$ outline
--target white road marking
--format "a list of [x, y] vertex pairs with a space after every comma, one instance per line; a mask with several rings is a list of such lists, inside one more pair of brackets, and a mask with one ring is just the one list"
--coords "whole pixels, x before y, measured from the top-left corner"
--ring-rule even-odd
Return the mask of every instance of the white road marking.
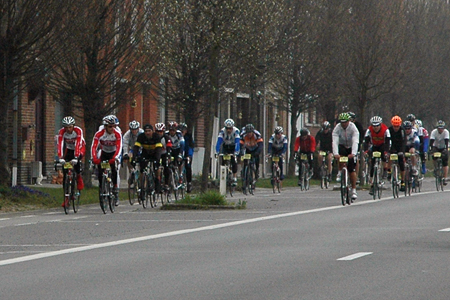
[[37, 216], [35, 215], [28, 215], [24, 216], [19, 217], [21, 218], [29, 218]]
[[4, 218], [0, 219], [0, 221], [7, 220], [11, 219], [9, 218]]
[[450, 228], [447, 228], [439, 230], [439, 232], [450, 232]]
[[373, 254], [373, 252], [361, 252], [337, 259], [339, 261], [349, 261], [354, 260], [361, 257]]
[[[207, 226], [191, 229], [178, 230], [170, 232], [121, 240], [72, 248], [48, 252], [26, 256], [10, 259], [0, 261], [0, 266], [35, 260], [50, 257], [57, 256], [65, 254], [81, 252], [96, 249], [110, 247], [127, 244], [180, 235], [210, 230], [214, 230], [229, 227], [269, 220], [307, 214], [338, 209], [344, 209], [348, 208], [341, 205], [334, 206], [308, 210], [280, 214], [249, 219]], [[388, 197], [378, 200], [371, 200], [353, 203], [351, 206], [356, 206], [374, 203], [393, 199], [393, 197]], [[420, 195], [435, 193], [436, 192], [425, 192]], [[363, 255], [373, 254], [369, 252]], [[343, 260], [344, 258], [339, 259]]]

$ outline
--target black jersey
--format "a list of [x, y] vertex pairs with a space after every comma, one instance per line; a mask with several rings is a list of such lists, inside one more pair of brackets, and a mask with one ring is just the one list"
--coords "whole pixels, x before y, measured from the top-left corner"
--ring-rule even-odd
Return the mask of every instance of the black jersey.
[[402, 126], [396, 133], [393, 127], [392, 126], [388, 128], [391, 136], [391, 141], [390, 152], [401, 152], [405, 153], [406, 141], [406, 134], [404, 129]]

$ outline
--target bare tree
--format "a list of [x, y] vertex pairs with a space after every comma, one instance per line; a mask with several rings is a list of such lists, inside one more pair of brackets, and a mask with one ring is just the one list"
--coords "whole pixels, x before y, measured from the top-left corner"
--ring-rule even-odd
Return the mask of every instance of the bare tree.
[[[80, 110], [85, 123], [85, 136], [88, 149], [96, 130], [104, 116], [111, 113], [121, 104], [131, 101], [133, 96], [131, 87], [137, 86], [142, 82], [149, 82], [152, 78], [152, 66], [156, 58], [151, 41], [151, 23], [157, 18], [149, 1], [130, 1], [126, 2], [115, 0], [110, 1], [98, 0], [75, 0], [72, 4], [74, 8], [72, 17], [67, 20], [64, 28], [65, 36], [60, 40], [65, 50], [58, 56], [54, 56], [50, 63], [53, 67], [53, 72], [49, 78], [53, 94], [63, 102], [64, 98], [59, 95], [65, 94], [72, 98], [71, 105], [74, 113]], [[91, 177], [85, 171], [85, 181], [87, 186], [91, 186]], [[87, 150], [87, 157], [90, 158], [90, 152]]]
[[[53, 55], [59, 48], [55, 28], [61, 27], [61, 21], [65, 13], [64, 2], [56, 0], [18, 0], [12, 1], [0, 0], [0, 108], [0, 134], [2, 138], [0, 142], [0, 153], [7, 153], [11, 144], [8, 123], [10, 109], [12, 109], [14, 100], [22, 90], [27, 88], [30, 81], [42, 76], [40, 62], [48, 56]], [[1, 155], [0, 160], [0, 185], [7, 185], [11, 177], [8, 163], [9, 155]]]

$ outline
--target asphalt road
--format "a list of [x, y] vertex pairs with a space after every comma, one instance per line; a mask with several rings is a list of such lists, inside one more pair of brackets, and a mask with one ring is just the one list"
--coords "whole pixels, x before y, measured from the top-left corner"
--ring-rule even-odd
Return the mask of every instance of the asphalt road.
[[114, 214], [103, 215], [98, 205], [81, 207], [79, 214], [64, 215], [63, 210], [39, 211], [28, 213], [0, 214], [0, 299], [334, 299], [449, 299], [448, 271], [450, 248], [450, 202], [448, 192], [435, 192], [433, 182], [427, 181], [421, 194], [393, 199], [389, 191], [385, 191], [382, 200], [371, 201], [367, 191], [359, 191], [357, 203], [344, 207], [340, 205], [339, 192], [314, 187], [305, 193], [293, 188], [285, 189], [280, 195], [259, 188], [254, 196], [233, 198], [247, 201], [247, 209], [220, 211], [163, 211], [128, 205], [123, 201]]

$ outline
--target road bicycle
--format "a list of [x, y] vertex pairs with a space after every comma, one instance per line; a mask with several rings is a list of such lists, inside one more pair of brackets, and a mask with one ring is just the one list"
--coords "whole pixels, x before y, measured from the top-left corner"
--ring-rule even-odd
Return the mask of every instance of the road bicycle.
[[220, 153], [219, 158], [220, 156], [223, 162], [223, 166], [226, 168], [225, 177], [226, 178], [221, 178], [221, 180], [226, 180], [226, 187], [227, 191], [230, 195], [232, 197], [235, 191], [235, 185], [234, 178], [232, 170], [231, 161], [231, 159], [235, 159], [234, 155], [232, 154], [221, 154]]
[[74, 167], [71, 162], [66, 162], [62, 165], [55, 161], [55, 171], [57, 168], [57, 166], [61, 166], [62, 170], [65, 175], [65, 178], [63, 183], [64, 197], [64, 210], [65, 214], [68, 214], [72, 205], [74, 213], [78, 212], [80, 201], [80, 192], [77, 188], [77, 182], [76, 178], [77, 174], [74, 169]]
[[373, 186], [373, 199], [375, 200], [377, 196], [379, 200], [381, 198], [383, 185], [382, 178], [382, 173], [381, 173], [383, 170], [381, 162], [381, 157], [382, 153], [378, 151], [374, 151], [373, 153], [372, 151], [372, 157], [375, 158], [374, 165]]
[[156, 178], [154, 170], [154, 162], [150, 160], [144, 160], [139, 164], [147, 166], [141, 171], [140, 182], [139, 187], [140, 185], [139, 195], [140, 193], [140, 200], [142, 205], [144, 209], [147, 208], [149, 203], [152, 208], [156, 206], [156, 187], [155, 178]]
[[256, 176], [255, 159], [252, 154], [247, 154], [247, 153], [242, 156], [242, 157], [244, 161], [244, 166], [242, 170], [242, 190], [245, 195], [248, 193], [253, 195], [254, 193], [255, 181]]
[[370, 160], [368, 156], [366, 155], [364, 155], [364, 151], [362, 150], [357, 154], [361, 157], [363, 157], [364, 158], [360, 160], [360, 167], [361, 171], [359, 172], [361, 173], [360, 178], [360, 186], [363, 186], [368, 184], [370, 180]]
[[309, 169], [308, 155], [305, 153], [301, 153], [299, 156], [299, 160], [297, 160], [298, 168], [299, 166], [298, 181], [299, 185], [302, 191], [305, 190], [305, 191], [309, 190], [310, 182]]
[[100, 206], [104, 214], [107, 214], [108, 206], [112, 214], [115, 210], [115, 196], [113, 192], [112, 172], [111, 167], [109, 161], [103, 161], [100, 163], [101, 169], [104, 171], [98, 176], [102, 176], [102, 182], [99, 188], [99, 196]]
[[442, 159], [442, 153], [440, 152], [435, 152], [433, 153], [434, 163], [435, 169], [434, 170], [435, 182], [437, 191], [443, 191], [444, 189], [444, 183], [443, 178], [444, 180], [444, 175]]
[[394, 199], [399, 197], [399, 188], [400, 186], [399, 173], [398, 154], [390, 154], [391, 168], [391, 182], [393, 195]]
[[137, 199], [140, 205], [141, 200], [138, 193], [139, 189], [139, 165], [137, 162], [136, 167], [132, 168], [129, 176], [128, 183], [128, 197], [130, 205], [134, 205]]
[[352, 204], [351, 203], [351, 195], [350, 197], [351, 190], [351, 186], [349, 172], [347, 168], [348, 161], [348, 157], [346, 156], [340, 156], [339, 158], [339, 162], [342, 167], [341, 171], [340, 169], [341, 177], [340, 191], [341, 197], [341, 202], [343, 206]]
[[168, 187], [165, 191], [166, 202], [169, 203], [174, 199], [176, 201], [183, 198], [184, 197], [184, 193], [185, 185], [184, 185], [182, 177], [180, 176], [178, 166], [174, 157], [171, 157], [169, 164], [169, 172]]
[[320, 151], [319, 153], [322, 158], [321, 166], [320, 167], [321, 187], [323, 190], [324, 188], [328, 189], [330, 181], [331, 175], [331, 170], [328, 170], [328, 165], [327, 161], [328, 157], [328, 153], [324, 151]]
[[276, 155], [277, 156], [270, 156], [272, 161], [272, 165], [271, 170], [272, 174], [271, 179], [271, 184], [273, 189], [273, 193], [276, 193], [277, 190], [279, 194], [280, 192], [281, 194], [281, 170], [279, 164], [280, 160], [280, 156]]
[[406, 152], [405, 155], [405, 173], [404, 177], [405, 189], [405, 196], [410, 196], [411, 194], [412, 186], [414, 178], [413, 177], [413, 171], [412, 160], [411, 158], [412, 154], [408, 152]]

